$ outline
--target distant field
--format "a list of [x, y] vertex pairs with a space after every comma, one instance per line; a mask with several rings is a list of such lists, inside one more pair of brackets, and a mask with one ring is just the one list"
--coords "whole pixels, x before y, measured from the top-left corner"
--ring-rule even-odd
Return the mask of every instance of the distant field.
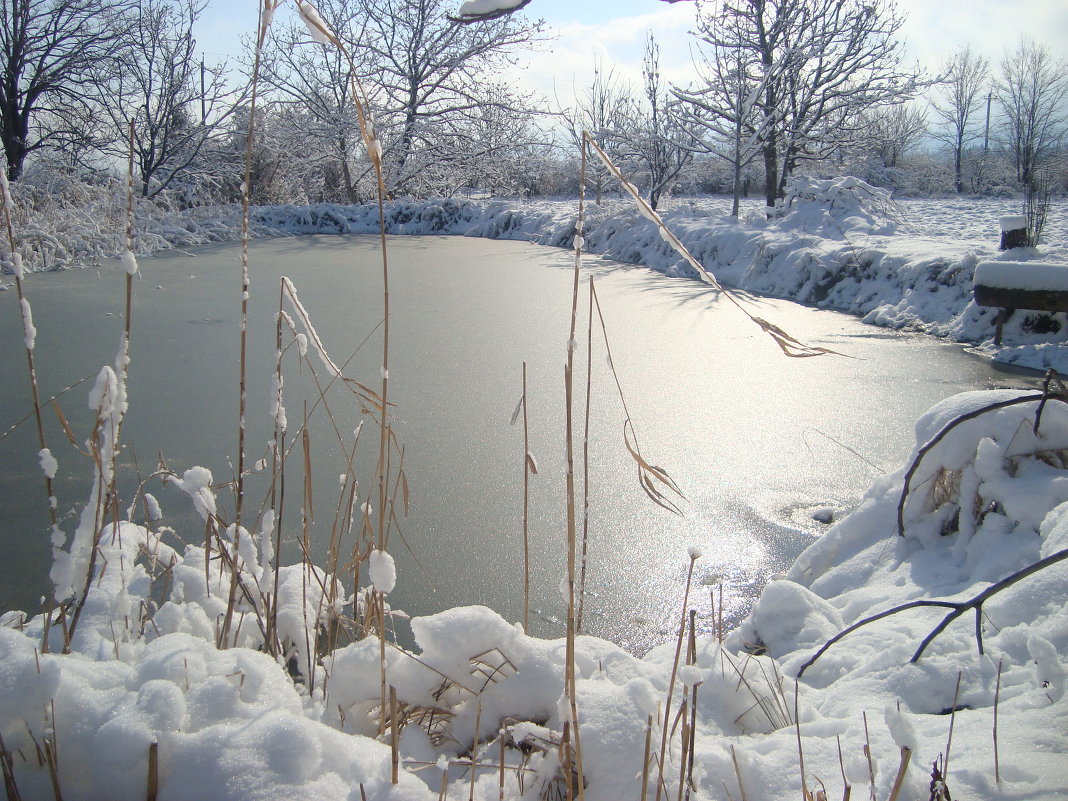
[[[907, 215], [907, 231], [925, 236], [972, 240], [997, 246], [1000, 238], [999, 216], [1022, 213], [1021, 199], [965, 197], [928, 199], [907, 198], [896, 201]], [[1053, 199], [1044, 234], [1044, 244], [1060, 247], [1068, 247], [1068, 198]], [[710, 209], [726, 213], [730, 210], [731, 201], [730, 197], [708, 197], [697, 199], [673, 199], [668, 207], [691, 205], [701, 209]], [[765, 205], [762, 198], [751, 197], [742, 201], [742, 216], [760, 213]]]

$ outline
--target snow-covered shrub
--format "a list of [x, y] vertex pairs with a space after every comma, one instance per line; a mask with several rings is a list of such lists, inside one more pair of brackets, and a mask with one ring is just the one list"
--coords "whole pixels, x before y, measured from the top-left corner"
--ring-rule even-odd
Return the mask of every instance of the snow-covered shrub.
[[885, 235], [892, 234], [905, 219], [904, 213], [892, 200], [889, 191], [874, 187], [853, 176], [821, 180], [798, 176], [788, 183], [782, 204], [783, 212], [780, 219], [789, 221], [791, 227], [809, 233], [814, 233], [830, 238], [840, 238], [850, 233], [860, 233]]

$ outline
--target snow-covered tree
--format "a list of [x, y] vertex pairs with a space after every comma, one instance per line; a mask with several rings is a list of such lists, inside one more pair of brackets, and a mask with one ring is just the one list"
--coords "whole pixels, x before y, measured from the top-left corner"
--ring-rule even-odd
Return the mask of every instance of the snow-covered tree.
[[[476, 159], [499, 154], [499, 146], [488, 148], [472, 139], [471, 131], [485, 131], [486, 126], [521, 113], [535, 113], [532, 101], [504, 87], [492, 72], [511, 61], [515, 52], [541, 37], [541, 25], [515, 16], [468, 25], [456, 24], [447, 15], [451, 4], [443, 0], [332, 0], [318, 4], [319, 13], [344, 46], [344, 50], [311, 42], [302, 27], [282, 30], [269, 49], [262, 73], [275, 101], [292, 107], [286, 118], [306, 122], [305, 138], [318, 144], [309, 155], [324, 181], [324, 191], [334, 199], [360, 200], [368, 165], [358, 133], [350, 74], [355, 74], [367, 91], [379, 138], [383, 144], [387, 189], [391, 194], [441, 192], [443, 187], [464, 185], [472, 177], [463, 173]], [[507, 136], [495, 134], [489, 138], [504, 146]]]
[[[299, 183], [314, 199], [356, 202], [366, 197], [360, 178], [371, 168], [364, 158], [350, 76], [356, 66], [341, 49], [312, 42], [303, 23], [295, 22], [281, 28], [268, 41], [261, 68], [262, 79], [274, 102], [272, 129], [289, 147], [279, 151], [279, 158], [296, 163], [280, 165], [283, 173], [295, 180], [300, 173]], [[336, 0], [318, 5], [319, 13], [350, 54], [359, 55], [366, 21], [361, 0]]]
[[908, 103], [876, 108], [864, 114], [865, 128], [863, 143], [869, 151], [879, 158], [882, 165], [888, 168], [897, 168], [902, 157], [920, 144], [927, 133], [927, 113], [925, 109], [915, 104]]
[[1068, 118], [1068, 63], [1062, 58], [1057, 58], [1044, 46], [1024, 37], [1014, 51], [1007, 52], [1002, 60], [1000, 74], [995, 85], [996, 96], [1003, 115], [1002, 132], [1004, 142], [1014, 161], [1018, 180], [1025, 185], [1031, 186], [1038, 169], [1056, 150], [1065, 137]]
[[102, 63], [108, 63], [125, 43], [125, 13], [134, 6], [133, 0], [0, 0], [0, 132], [10, 177], [16, 179], [22, 175], [27, 155], [46, 147], [63, 147], [75, 142], [84, 142], [93, 131], [84, 125], [90, 114], [87, 103], [98, 76], [95, 67]]
[[142, 195], [151, 197], [172, 186], [198, 165], [208, 148], [225, 134], [225, 124], [240, 93], [228, 86], [225, 65], [207, 65], [197, 55], [192, 30], [205, 6], [207, 0], [143, 0], [130, 11], [129, 39], [110, 64], [104, 63], [97, 86], [100, 114], [109, 122], [113, 132], [105, 149], [120, 158], [126, 156], [129, 145], [127, 137], [132, 123], [134, 165], [140, 176]]
[[361, 68], [376, 88], [374, 99], [380, 136], [384, 139], [388, 189], [392, 192], [417, 191], [420, 175], [440, 159], [452, 159], [458, 155], [457, 145], [468, 147], [459, 138], [464, 127], [484, 115], [490, 106], [507, 111], [526, 110], [534, 112], [533, 104], [512, 92], [502, 93], [491, 73], [512, 61], [516, 52], [543, 38], [543, 24], [514, 15], [467, 25], [457, 24], [448, 18], [453, 5], [445, 0], [362, 0], [365, 28], [360, 38]]
[[[755, 68], [753, 79], [761, 88], [755, 102], [758, 133], [765, 171], [766, 199], [769, 206], [784, 194], [786, 182], [804, 160], [819, 160], [853, 139], [861, 130], [863, 112], [873, 107], [909, 99], [919, 81], [916, 72], [902, 69], [900, 45], [895, 38], [903, 22], [892, 6], [876, 0], [728, 0], [722, 3], [700, 3], [698, 34], [711, 49], [746, 51]], [[731, 24], [712, 24], [722, 14]]]
[[969, 47], [957, 51], [943, 63], [941, 80], [935, 87], [935, 96], [932, 105], [936, 117], [941, 124], [931, 132], [934, 137], [948, 146], [953, 154], [955, 192], [964, 192], [963, 173], [963, 158], [966, 147], [981, 135], [974, 123], [988, 86], [989, 62], [985, 57], [972, 53]]

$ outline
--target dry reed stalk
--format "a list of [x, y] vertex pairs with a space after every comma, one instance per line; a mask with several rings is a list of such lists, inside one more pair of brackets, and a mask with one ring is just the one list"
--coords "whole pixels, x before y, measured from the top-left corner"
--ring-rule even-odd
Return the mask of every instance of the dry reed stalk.
[[522, 408], [524, 447], [523, 466], [524, 477], [523, 490], [523, 547], [524, 569], [524, 605], [523, 622], [524, 632], [529, 633], [529, 606], [530, 572], [529, 537], [529, 481], [532, 464], [529, 443], [529, 429], [527, 395], [527, 364], [524, 360], [522, 368]]
[[[14, 271], [15, 284], [25, 335], [24, 342], [32, 404], [39, 450], [43, 453], [48, 450], [43, 421], [42, 409], [35, 365], [34, 350], [31, 332], [36, 333], [33, 326], [31, 306], [25, 295], [23, 284], [23, 264], [21, 255], [17, 249], [13, 221], [14, 207], [6, 169], [0, 166], [0, 196], [2, 202], [6, 236]], [[46, 611], [40, 648], [46, 654], [49, 649], [49, 634], [58, 600], [53, 592], [46, 596]], [[51, 532], [59, 532], [56, 507], [52, 502], [54, 495], [53, 478], [43, 471], [47, 506]], [[64, 651], [70, 646], [66, 634], [67, 630], [64, 624]]]
[[502, 729], [499, 733], [499, 770], [498, 774], [499, 796], [499, 801], [504, 801], [505, 795], [505, 767], [506, 752], [505, 731]]
[[957, 709], [962, 672], [958, 671], [950, 718], [950, 722], [945, 755], [943, 775], [944, 779], [948, 782], [949, 767], [950, 761], [950, 754], [952, 743], [955, 720], [955, 716]]
[[718, 642], [722, 645], [724, 638], [723, 613], [723, 586], [721, 581], [719, 588], [719, 602], [718, 611], [717, 634]]
[[[579, 777], [579, 797], [584, 799], [584, 787], [576, 693], [575, 639], [576, 635], [576, 603], [575, 582], [577, 533], [576, 528], [573, 420], [574, 407], [573, 390], [574, 358], [581, 261], [581, 248], [585, 214], [585, 200], [584, 187], [586, 167], [586, 152], [583, 148], [580, 170], [578, 219], [576, 225], [576, 241], [573, 276], [572, 301], [565, 371], [565, 420], [567, 539], [567, 578], [568, 596], [567, 601], [564, 689], [568, 704], [569, 720], [565, 722], [565, 729], [570, 721], [575, 744], [574, 755]], [[571, 782], [568, 778], [568, 794], [571, 795]], [[570, 771], [570, 760], [567, 765]]]
[[641, 196], [636, 187], [625, 179], [621, 171], [587, 131], [583, 131], [583, 140], [598, 157], [632, 199], [640, 214], [656, 225], [661, 236], [697, 273], [703, 281], [717, 289], [754, 323], [773, 339], [786, 356], [794, 358], [817, 356], [827, 354], [843, 355], [829, 349], [808, 345], [796, 339], [777, 326], [750, 313], [735, 294], [720, 283], [686, 248], [674, 233], [666, 226], [661, 218]]
[[812, 796], [808, 788], [805, 767], [802, 740], [800, 729], [799, 708], [799, 685], [795, 678], [794, 687], [794, 720], [801, 778], [802, 795], [803, 801], [810, 801]]
[[851, 794], [851, 786], [846, 775], [844, 767], [844, 760], [841, 745], [840, 736], [836, 735], [837, 748], [840, 768], [843, 784], [843, 801], [849, 801]]
[[391, 685], [389, 689], [390, 714], [391, 730], [391, 740], [390, 744], [391, 754], [391, 783], [395, 785], [399, 783], [399, 715], [396, 688]]
[[648, 792], [648, 783], [650, 776], [650, 755], [652, 743], [652, 736], [653, 716], [649, 715], [647, 718], [641, 784], [641, 790], [640, 801], [647, 801]]
[[993, 743], [995, 770], [995, 783], [1000, 785], [999, 751], [998, 738], [998, 715], [1000, 692], [1002, 669], [1002, 660], [999, 658], [994, 701], [993, 738]]
[[900, 750], [900, 761], [899, 766], [891, 792], [887, 801], [897, 801], [902, 788], [911, 758], [911, 749], [903, 746]]
[[[702, 682], [696, 682], [692, 688], [692, 697], [690, 729], [689, 754], [684, 755], [687, 767], [686, 772], [687, 780], [686, 799], [689, 801], [691, 791], [697, 791], [693, 781], [693, 770], [695, 754], [697, 706], [698, 700], [698, 690]], [[688, 654], [687, 665], [696, 665], [697, 660], [696, 649], [696, 610], [691, 609], [690, 614]]]
[[49, 737], [45, 737], [43, 742], [44, 746], [44, 752], [54, 799], [56, 801], [63, 801], [63, 797], [58, 772], [58, 753], [57, 748], [53, 739]]
[[7, 801], [21, 801], [21, 795], [14, 774], [12, 756], [6, 745], [0, 732], [0, 771], [3, 775]]
[[747, 796], [745, 790], [738, 761], [733, 743], [730, 747], [732, 761], [739, 787], [739, 790], [741, 801], [747, 801]]
[[864, 753], [867, 760], [869, 774], [870, 790], [870, 801], [876, 801], [875, 776], [875, 771], [871, 751], [870, 741], [866, 711], [862, 712], [865, 736]]
[[148, 768], [147, 791], [147, 801], [157, 801], [159, 786], [158, 755], [158, 741], [154, 740], [149, 744]]
[[667, 691], [662, 726], [659, 760], [660, 764], [657, 781], [656, 801], [660, 801], [664, 780], [663, 773], [667, 758], [668, 737], [671, 726], [671, 710], [672, 698], [681, 656], [683, 640], [686, 629], [686, 615], [695, 562], [699, 556], [697, 552], [691, 551], [683, 602], [682, 609], [682, 617], [678, 634], [672, 668]]
[[691, 736], [689, 712], [690, 708], [689, 689], [687, 686], [680, 707], [680, 717], [682, 724], [682, 729], [680, 738], [682, 758], [680, 759], [678, 784], [676, 800], [682, 801], [686, 786], [686, 779], [687, 757], [690, 747]]
[[[65, 630], [64, 653], [70, 652], [70, 640], [76, 629], [95, 574], [97, 555], [108, 505], [110, 505], [114, 520], [114, 531], [118, 533], [120, 511], [118, 507], [117, 472], [120, 433], [127, 406], [126, 396], [131, 329], [133, 276], [137, 271], [133, 240], [134, 220], [134, 128], [132, 120], [128, 128], [128, 160], [127, 165], [125, 247], [122, 259], [125, 270], [125, 288], [124, 329], [115, 363], [115, 376], [119, 398], [107, 397], [107, 403], [114, 404], [109, 414], [109, 426], [104, 425], [103, 411], [106, 399], [101, 399], [90, 441], [90, 448], [97, 472], [97, 496], [92, 541], [82, 594], [77, 597], [69, 629]], [[100, 436], [106, 436], [107, 468], [103, 464], [104, 455], [101, 451]], [[50, 621], [46, 615], [45, 635], [46, 639]]]
[[474, 792], [477, 774], [478, 760], [478, 752], [479, 734], [482, 709], [481, 698], [479, 698], [476, 708], [476, 713], [474, 734], [472, 740], [470, 764], [471, 774], [469, 788], [469, 797], [468, 801], [474, 801]]
[[624, 445], [637, 466], [639, 484], [647, 496], [657, 505], [680, 516], [682, 510], [665, 494], [665, 490], [682, 499], [686, 498], [672, 478], [663, 468], [650, 464], [642, 455], [637, 436], [618, 374], [615, 367], [606, 325], [592, 277], [590, 281], [591, 299], [597, 312], [608, 357], [609, 366], [614, 380], [624, 413]]
[[577, 630], [582, 630], [586, 581], [589, 532], [589, 510], [590, 506], [589, 493], [590, 484], [589, 477], [590, 462], [589, 457], [590, 422], [591, 410], [593, 304], [594, 298], [593, 279], [591, 275], [590, 284], [587, 335], [587, 351], [583, 445], [583, 512], [582, 539], [578, 599]]

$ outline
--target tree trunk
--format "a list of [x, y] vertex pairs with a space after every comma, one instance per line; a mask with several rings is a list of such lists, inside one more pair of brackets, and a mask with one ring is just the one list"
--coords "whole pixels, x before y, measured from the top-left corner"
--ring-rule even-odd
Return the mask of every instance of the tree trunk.
[[765, 171], [765, 193], [766, 205], [769, 209], [775, 206], [779, 181], [778, 166], [778, 154], [773, 134], [762, 149]]
[[958, 143], [954, 150], [954, 176], [956, 193], [961, 194], [964, 189], [962, 179], [962, 146]]

